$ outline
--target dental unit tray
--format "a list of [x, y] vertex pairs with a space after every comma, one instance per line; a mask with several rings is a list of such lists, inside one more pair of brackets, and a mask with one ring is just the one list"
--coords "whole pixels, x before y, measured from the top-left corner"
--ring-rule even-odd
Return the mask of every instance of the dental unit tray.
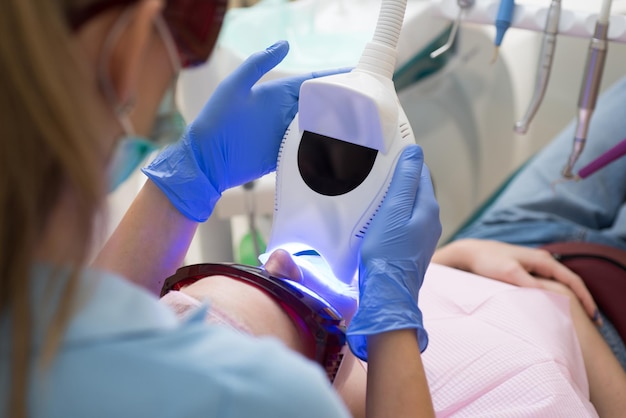
[[303, 83], [300, 90], [299, 111], [287, 130], [280, 148], [277, 166], [274, 216], [267, 251], [260, 259], [263, 263], [272, 251], [281, 248], [292, 254], [314, 251], [321, 256], [336, 279], [348, 284], [355, 279], [359, 261], [359, 252], [363, 237], [386, 195], [398, 158], [405, 147], [415, 142], [412, 130], [401, 106], [392, 79], [396, 61], [396, 48], [406, 6], [406, 0], [383, 0], [376, 29], [372, 41], [367, 44], [356, 68], [350, 72], [309, 80]]
[[[594, 27], [600, 7], [600, 2], [584, 0], [575, 2], [571, 1], [563, 1], [558, 30], [558, 34], [575, 37], [590, 38], [594, 35]], [[525, 29], [543, 33], [550, 5], [550, 0], [517, 0], [510, 28]], [[465, 11], [463, 17], [463, 23], [473, 23], [493, 26], [500, 0], [476, 0], [472, 8]], [[613, 0], [612, 8], [613, 12], [610, 18], [610, 27], [608, 35], [608, 40], [622, 43], [626, 43], [626, 16], [617, 13], [626, 13], [626, 0]], [[458, 12], [457, 0], [431, 0], [433, 16], [452, 20], [456, 19]]]

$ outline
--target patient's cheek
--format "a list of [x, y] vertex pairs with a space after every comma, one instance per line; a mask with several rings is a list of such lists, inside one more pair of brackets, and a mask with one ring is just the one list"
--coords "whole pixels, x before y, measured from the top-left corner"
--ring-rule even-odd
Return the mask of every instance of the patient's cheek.
[[282, 340], [290, 349], [302, 353], [308, 352], [308, 341], [304, 341], [293, 321], [277, 302], [265, 292], [244, 282], [225, 276], [218, 276], [205, 277], [183, 288], [181, 292], [200, 301], [208, 301], [211, 308], [226, 315], [234, 320], [238, 327], [242, 327], [250, 331], [249, 333], [255, 336], [271, 336]]
[[[159, 300], [174, 311], [178, 318], [183, 319], [201, 307], [203, 305], [199, 300], [180, 291], [170, 291]], [[249, 335], [253, 335], [252, 331], [247, 326], [243, 325], [242, 321], [232, 316], [230, 313], [222, 311], [214, 306], [208, 310], [205, 319], [207, 323], [219, 325], [224, 325], [237, 331], [242, 334]]]
[[170, 291], [160, 299], [160, 302], [166, 305], [171, 309], [172, 309], [178, 318], [184, 318], [195, 310], [199, 308], [202, 304], [198, 300], [178, 291]]

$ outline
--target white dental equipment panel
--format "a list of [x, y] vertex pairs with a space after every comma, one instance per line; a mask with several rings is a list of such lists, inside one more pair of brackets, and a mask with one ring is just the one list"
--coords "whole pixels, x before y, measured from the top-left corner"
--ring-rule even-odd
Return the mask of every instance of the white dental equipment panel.
[[[563, 0], [558, 31], [559, 35], [578, 37], [590, 39], [594, 32], [594, 26], [599, 14], [601, 1], [579, 0]], [[535, 32], [543, 32], [550, 4], [550, 0], [517, 0], [510, 28], [528, 29]], [[466, 23], [474, 23], [489, 26], [493, 26], [500, 0], [476, 0], [475, 4], [464, 12], [462, 21]], [[626, 42], [626, 18], [623, 14], [626, 10], [626, 0], [613, 0], [609, 27], [608, 40], [616, 42]], [[453, 20], [457, 17], [459, 7], [456, 0], [433, 0], [433, 16]]]
[[[455, 56], [439, 71], [398, 92], [398, 96], [413, 128], [417, 143], [423, 146], [441, 207], [444, 241], [516, 167], [540, 148], [573, 117], [588, 44], [599, 2], [564, 0], [552, 77], [544, 101], [527, 134], [519, 136], [513, 132], [513, 125], [527, 106], [532, 91], [539, 45], [549, 1], [517, 0], [516, 13], [500, 51], [500, 59], [492, 65], [493, 41], [493, 21], [499, 0], [476, 0], [474, 6], [465, 12], [458, 35], [458, 49]], [[278, 39], [290, 40], [291, 49], [288, 59], [269, 74], [268, 79], [320, 69], [354, 65], [374, 29], [380, 0], [298, 0], [290, 3], [291, 9], [273, 20], [258, 18], [276, 15], [269, 7], [255, 16], [246, 9], [229, 11], [217, 49], [209, 63], [197, 69], [185, 71], [181, 77], [178, 100], [184, 115], [189, 120], [196, 115], [217, 84], [252, 52], [266, 47]], [[189, 255], [189, 261], [230, 261], [234, 256], [223, 249], [245, 231], [246, 197], [241, 187], [225, 192], [212, 218], [199, 230]], [[398, 67], [408, 62], [458, 15], [457, 0], [409, 0], [398, 48]], [[610, 43], [602, 88], [625, 74], [621, 62], [626, 53], [626, 18], [618, 13], [626, 10], [626, 1], [614, 0], [608, 39], [618, 41]], [[254, 197], [257, 214], [271, 217], [274, 207], [275, 176], [268, 175], [257, 182], [251, 193]]]

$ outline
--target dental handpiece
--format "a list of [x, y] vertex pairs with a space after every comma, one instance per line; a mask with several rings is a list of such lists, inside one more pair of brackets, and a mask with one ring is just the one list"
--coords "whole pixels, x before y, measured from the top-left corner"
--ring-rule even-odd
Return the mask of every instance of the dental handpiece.
[[608, 20], [605, 22], [598, 21], [596, 24], [594, 34], [591, 40], [588, 52], [585, 73], [582, 84], [578, 104], [577, 123], [572, 151], [562, 172], [563, 177], [568, 178], [574, 177], [572, 170], [575, 164], [579, 158], [584, 148], [587, 137], [589, 126], [595, 107], [600, 88], [608, 46], [607, 38], [608, 32]]
[[514, 129], [515, 133], [525, 134], [542, 101], [547, 89], [549, 79], [553, 61], [561, 11], [561, 0], [552, 0], [548, 11], [540, 53], [533, 96], [526, 112], [522, 119], [515, 124]]
[[459, 11], [457, 17], [454, 22], [450, 33], [447, 42], [436, 50], [430, 53], [430, 59], [434, 59], [441, 55], [447, 51], [451, 48], [453, 44], [463, 16], [463, 13], [474, 5], [475, 0], [457, 0]]
[[514, 0], [500, 0], [500, 2], [495, 21], [496, 32], [494, 42], [495, 47], [492, 63], [495, 63], [497, 59], [499, 50], [505, 34], [511, 25], [516, 5]]

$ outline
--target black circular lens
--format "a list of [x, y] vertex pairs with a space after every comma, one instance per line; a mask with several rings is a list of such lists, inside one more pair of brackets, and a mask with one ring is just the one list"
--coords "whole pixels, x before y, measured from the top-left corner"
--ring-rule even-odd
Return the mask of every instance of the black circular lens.
[[328, 196], [335, 196], [344, 194], [358, 187], [368, 176], [372, 168], [377, 155], [377, 150], [306, 131], [304, 131], [298, 150], [298, 164], [300, 175], [309, 188], [320, 194]]

